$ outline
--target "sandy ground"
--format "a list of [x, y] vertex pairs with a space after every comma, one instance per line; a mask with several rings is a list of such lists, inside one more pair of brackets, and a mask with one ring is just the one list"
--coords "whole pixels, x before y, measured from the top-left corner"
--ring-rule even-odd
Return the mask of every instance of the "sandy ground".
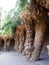
[[0, 48], [0, 65], [49, 65], [49, 57], [47, 53], [47, 51], [46, 44], [43, 48], [42, 53], [41, 53], [39, 61], [32, 61], [34, 62], [29, 61], [23, 56], [20, 54], [16, 52], [11, 50], [8, 52], [2, 51], [2, 48]]
[[14, 51], [5, 52], [1, 51], [3, 52], [0, 51], [0, 65], [49, 65], [49, 59], [48, 55], [47, 55], [43, 53], [41, 54], [40, 59], [41, 60], [34, 62], [36, 61], [32, 62], [28, 61], [24, 56], [22, 56], [18, 53]]

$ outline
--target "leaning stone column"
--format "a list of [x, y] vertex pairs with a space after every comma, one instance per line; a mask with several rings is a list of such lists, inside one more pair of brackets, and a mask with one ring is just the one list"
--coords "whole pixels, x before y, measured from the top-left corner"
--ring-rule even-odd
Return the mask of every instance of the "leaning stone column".
[[21, 25], [21, 31], [19, 41], [19, 52], [22, 53], [23, 53], [25, 40], [26, 36], [26, 33], [23, 25]]
[[10, 43], [11, 41], [10, 37], [5, 37], [4, 40], [4, 50], [7, 51], [9, 50]]
[[33, 39], [33, 33], [32, 29], [33, 29], [31, 16], [29, 10], [25, 10], [22, 14], [22, 18], [20, 19], [22, 19], [22, 23], [25, 25], [26, 33], [26, 40], [24, 46], [25, 48], [22, 54], [23, 56], [24, 54], [27, 58], [28, 60], [30, 58], [32, 49]]

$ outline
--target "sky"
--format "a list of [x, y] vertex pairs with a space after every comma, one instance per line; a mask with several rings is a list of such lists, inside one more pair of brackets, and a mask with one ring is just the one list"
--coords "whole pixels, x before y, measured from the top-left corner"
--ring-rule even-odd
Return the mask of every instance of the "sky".
[[3, 9], [3, 10], [8, 11], [13, 8], [14, 8], [15, 5], [17, 0], [0, 0], [0, 7], [4, 8]]

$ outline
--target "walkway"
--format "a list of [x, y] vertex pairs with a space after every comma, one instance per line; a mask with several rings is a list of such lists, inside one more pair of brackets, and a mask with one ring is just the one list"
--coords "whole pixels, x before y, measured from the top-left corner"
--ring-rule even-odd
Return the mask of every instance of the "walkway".
[[49, 57], [48, 56], [43, 54], [41, 55], [41, 59], [39, 61], [33, 62], [27, 61], [25, 57], [20, 55], [20, 54], [13, 51], [5, 52], [1, 51], [3, 52], [0, 52], [1, 53], [0, 58], [0, 65], [49, 65]]

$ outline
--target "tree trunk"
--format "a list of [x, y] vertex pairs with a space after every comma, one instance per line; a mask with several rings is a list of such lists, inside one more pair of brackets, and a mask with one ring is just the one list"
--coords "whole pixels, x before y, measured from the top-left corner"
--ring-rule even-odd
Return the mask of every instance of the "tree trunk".
[[31, 60], [38, 60], [43, 46], [43, 38], [45, 30], [45, 26], [46, 27], [44, 22], [44, 24], [42, 23], [39, 24], [36, 24], [35, 34], [34, 45], [34, 49], [32, 53]]

